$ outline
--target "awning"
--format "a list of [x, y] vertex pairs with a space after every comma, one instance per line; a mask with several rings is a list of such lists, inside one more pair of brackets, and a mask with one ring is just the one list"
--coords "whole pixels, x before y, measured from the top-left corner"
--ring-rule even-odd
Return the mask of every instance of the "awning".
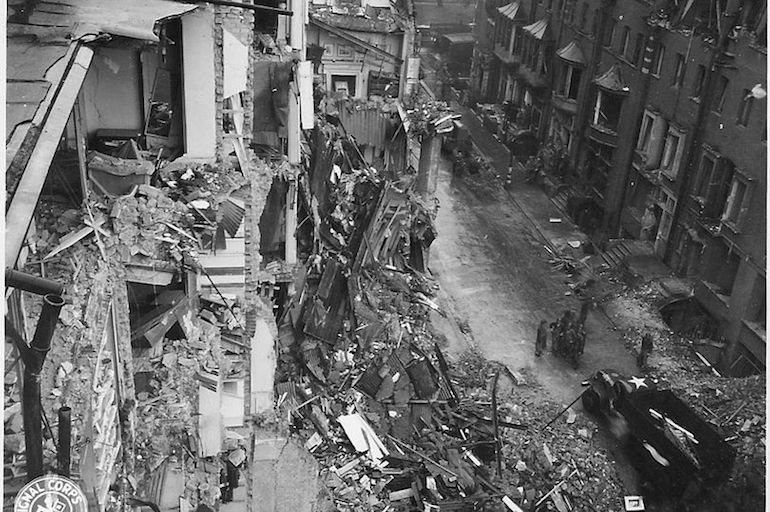
[[586, 64], [585, 56], [578, 42], [573, 40], [565, 46], [556, 52], [557, 56], [566, 61], [577, 64], [584, 65]]
[[453, 34], [445, 34], [441, 36], [446, 39], [452, 44], [470, 44], [474, 43], [474, 38], [472, 33], [455, 33]]
[[518, 14], [523, 12], [521, 8], [520, 2], [516, 1], [503, 6], [498, 8], [498, 12], [503, 16], [511, 20], [516, 20]]
[[619, 67], [617, 65], [613, 65], [602, 75], [594, 79], [594, 83], [601, 88], [608, 91], [623, 94], [628, 94], [630, 91], [629, 87], [624, 83], [621, 76]]
[[542, 40], [551, 40], [552, 38], [549, 30], [548, 19], [542, 19], [530, 25], [525, 26], [523, 30], [531, 34], [535, 39]]

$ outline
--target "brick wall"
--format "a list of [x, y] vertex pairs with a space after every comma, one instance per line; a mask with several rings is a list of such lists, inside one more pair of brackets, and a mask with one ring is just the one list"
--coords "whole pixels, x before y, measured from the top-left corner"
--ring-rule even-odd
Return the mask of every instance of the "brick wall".
[[222, 162], [231, 150], [231, 146], [225, 143], [223, 127], [224, 111], [224, 102], [223, 89], [224, 81], [223, 48], [224, 31], [226, 30], [236, 38], [249, 49], [249, 66], [247, 76], [247, 87], [243, 95], [244, 123], [243, 133], [247, 147], [251, 141], [253, 110], [253, 73], [254, 47], [253, 43], [254, 17], [253, 11], [232, 7], [216, 7], [214, 21], [215, 67], [216, 123], [216, 134], [217, 140], [216, 149], [218, 160]]

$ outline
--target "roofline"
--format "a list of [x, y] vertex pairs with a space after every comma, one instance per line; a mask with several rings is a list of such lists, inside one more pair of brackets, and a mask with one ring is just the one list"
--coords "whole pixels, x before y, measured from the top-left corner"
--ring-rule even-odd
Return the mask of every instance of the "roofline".
[[402, 64], [402, 59], [396, 56], [346, 32], [346, 31], [314, 18], [310, 16], [310, 23], [316, 26], [370, 51], [393, 61], [398, 64]]

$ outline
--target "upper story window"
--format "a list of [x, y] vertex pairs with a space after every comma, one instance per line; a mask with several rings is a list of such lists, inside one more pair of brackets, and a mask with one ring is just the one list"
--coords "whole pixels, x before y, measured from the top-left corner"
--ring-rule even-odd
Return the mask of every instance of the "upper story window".
[[684, 134], [680, 131], [673, 127], [669, 127], [662, 155], [661, 168], [668, 177], [672, 179], [676, 178], [680, 166], [684, 145]]
[[582, 76], [582, 69], [578, 67], [568, 64], [564, 64], [563, 69], [563, 79], [558, 92], [560, 94], [567, 98], [575, 100], [578, 98], [578, 93]]
[[581, 6], [579, 22], [579, 29], [583, 32], [586, 28], [589, 4], [584, 2]]
[[645, 169], [657, 169], [659, 163], [666, 134], [667, 123], [665, 119], [649, 110], [645, 110], [643, 116], [636, 148], [642, 157]]
[[704, 201], [708, 194], [708, 190], [715, 173], [717, 162], [717, 157], [707, 151], [703, 151], [701, 158], [699, 167], [693, 189], [693, 194]]
[[[740, 100], [740, 102], [737, 115], [736, 124], [744, 127], [748, 125], [749, 120], [753, 106], [754, 100], [755, 99], [751, 91], [747, 89], [744, 89], [743, 96]], [[766, 131], [765, 136], [762, 140], [766, 140]]]
[[613, 131], [617, 131], [617, 127], [619, 123], [623, 100], [623, 96], [598, 89], [594, 111], [593, 124]]
[[729, 194], [725, 206], [722, 217], [722, 222], [728, 225], [734, 230], [738, 230], [744, 225], [747, 215], [750, 202], [750, 184], [748, 180], [737, 171], [733, 176]]
[[672, 87], [681, 87], [683, 83], [685, 74], [686, 68], [685, 56], [681, 54], [677, 53], [676, 57], [674, 73], [672, 77]]
[[692, 89], [692, 97], [699, 100], [703, 92], [703, 88], [702, 88], [706, 73], [706, 69], [704, 65], [698, 65], [698, 66]]
[[641, 127], [636, 149], [646, 154], [649, 148], [652, 136], [653, 127], [656, 117], [655, 115], [647, 111], [645, 111], [643, 115]]
[[625, 58], [627, 58], [630, 51], [630, 47], [631, 31], [630, 27], [625, 26], [622, 31], [619, 43], [618, 50], [619, 55]]
[[650, 72], [656, 76], [660, 76], [665, 52], [665, 47], [661, 44], [657, 42], [652, 60]]
[[725, 76], [721, 75], [720, 76], [717, 82], [713, 99], [711, 109], [715, 112], [721, 112], [724, 106], [724, 104], [728, 87], [729, 81]]
[[339, 44], [337, 48], [337, 55], [340, 57], [352, 57], [353, 53], [353, 51], [351, 47], [347, 45]]
[[609, 26], [605, 27], [604, 36], [602, 40], [602, 45], [606, 47], [610, 47], [614, 38], [617, 25], [617, 21], [613, 19], [610, 22]]
[[640, 64], [644, 51], [646, 38], [645, 38], [644, 34], [637, 34], [631, 61], [636, 67]]

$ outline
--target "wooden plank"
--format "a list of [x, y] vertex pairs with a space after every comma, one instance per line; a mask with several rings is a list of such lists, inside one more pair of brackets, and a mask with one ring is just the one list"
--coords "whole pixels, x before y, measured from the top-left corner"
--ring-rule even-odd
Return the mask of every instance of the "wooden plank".
[[45, 123], [6, 213], [6, 226], [13, 229], [6, 229], [5, 260], [7, 269], [15, 267], [44, 184], [47, 176], [48, 170], [75, 101], [83, 82], [93, 56], [93, 50], [82, 46], [74, 57], [75, 62], [61, 84], [55, 105]]

